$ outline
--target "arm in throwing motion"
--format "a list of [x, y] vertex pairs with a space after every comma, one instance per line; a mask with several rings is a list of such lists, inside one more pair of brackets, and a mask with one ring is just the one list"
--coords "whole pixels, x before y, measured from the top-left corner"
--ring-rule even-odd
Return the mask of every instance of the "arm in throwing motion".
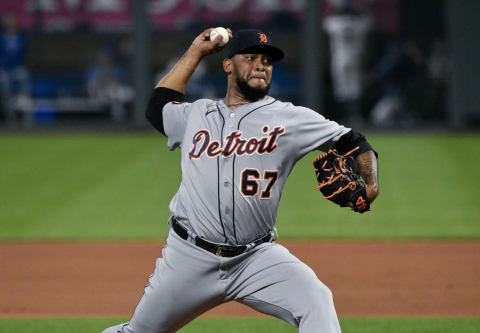
[[[185, 94], [187, 83], [199, 63], [205, 55], [216, 53], [225, 47], [220, 45], [222, 39], [220, 35], [214, 40], [210, 42], [210, 33], [212, 28], [204, 30], [200, 35], [196, 37], [187, 51], [168, 74], [158, 83], [156, 87], [162, 87], [171, 89], [179, 92]], [[228, 29], [230, 39], [232, 36], [232, 32]]]
[[[161, 79], [152, 93], [148, 105], [146, 113], [146, 117], [154, 127], [165, 135], [162, 112], [163, 108], [170, 101], [183, 102], [187, 83], [202, 58], [206, 55], [216, 53], [225, 47], [219, 45], [223, 37], [219, 36], [213, 41], [210, 41], [209, 36], [212, 28], [206, 30], [197, 36], [187, 51], [168, 74]], [[232, 35], [231, 29], [227, 29], [230, 38]]]

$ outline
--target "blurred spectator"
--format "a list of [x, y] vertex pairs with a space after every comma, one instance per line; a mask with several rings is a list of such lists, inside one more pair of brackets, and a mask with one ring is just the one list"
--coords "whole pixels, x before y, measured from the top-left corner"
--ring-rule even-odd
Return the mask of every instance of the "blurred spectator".
[[126, 104], [131, 101], [133, 97], [133, 89], [126, 82], [127, 72], [124, 67], [115, 62], [115, 56], [114, 51], [110, 48], [106, 47], [99, 51], [95, 63], [86, 71], [86, 82], [87, 94], [95, 103], [101, 107], [108, 108], [114, 121], [121, 122], [125, 120], [126, 114]]
[[301, 102], [299, 99], [299, 88], [301, 85], [301, 80], [299, 76], [296, 72], [288, 70], [284, 63], [280, 62], [275, 63], [275, 69], [272, 78], [270, 93], [273, 96], [283, 96], [294, 104], [300, 104]]
[[445, 96], [447, 95], [447, 81], [450, 74], [450, 65], [445, 43], [442, 39], [436, 39], [433, 43], [427, 64], [431, 87], [427, 99], [428, 103], [427, 110], [427, 115], [433, 120], [442, 121], [446, 116]]
[[357, 8], [349, 1], [337, 2], [330, 15], [325, 18], [323, 27], [327, 33], [330, 44], [330, 65], [334, 96], [337, 107], [336, 119], [346, 123], [357, 126], [362, 122], [361, 103], [363, 84], [363, 60], [365, 49], [367, 36], [373, 25], [372, 21], [366, 13]]
[[[190, 100], [194, 100], [202, 98], [214, 99], [218, 97], [212, 84], [210, 81], [210, 77], [206, 63], [202, 61], [199, 63], [187, 84], [188, 98]], [[177, 57], [170, 59], [164, 68], [155, 75], [155, 82], [159, 82], [161, 78], [162, 78], [168, 74], [178, 61], [180, 59]]]
[[132, 86], [133, 84], [133, 77], [131, 68], [132, 68], [133, 47], [133, 43], [130, 37], [124, 36], [123, 35], [117, 43], [114, 54], [115, 56], [115, 61], [116, 65], [123, 69], [124, 75], [124, 80], [127, 85]]
[[427, 76], [427, 69], [424, 55], [421, 49], [412, 41], [392, 41], [371, 75], [379, 84], [383, 92], [381, 97], [373, 108], [371, 114], [371, 120], [374, 125], [380, 127], [385, 127], [397, 125], [406, 126], [411, 125], [419, 120], [424, 108], [422, 104], [425, 100], [425, 91], [428, 87]]
[[19, 30], [15, 14], [11, 13], [7, 13], [2, 18], [2, 29], [0, 33], [0, 69], [1, 103], [2, 109], [6, 114], [7, 122], [13, 122], [15, 118], [13, 111], [15, 103], [27, 102], [29, 91], [29, 74], [25, 65], [27, 49], [27, 41], [24, 33]]

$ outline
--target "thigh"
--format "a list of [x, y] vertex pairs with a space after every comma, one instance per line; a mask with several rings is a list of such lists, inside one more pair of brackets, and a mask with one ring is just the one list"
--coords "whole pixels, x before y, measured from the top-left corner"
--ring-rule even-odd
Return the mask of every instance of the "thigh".
[[128, 325], [123, 328], [123, 333], [166, 332], [174, 332], [205, 311], [223, 302], [223, 293], [217, 282], [218, 274], [217, 265], [217, 259], [205, 253], [200, 249], [171, 233], [168, 239], [168, 244], [162, 252], [162, 258], [157, 259], [155, 271], [150, 277], [148, 284], [145, 288], [144, 293]]
[[237, 273], [237, 283], [233, 290], [236, 300], [253, 308], [260, 312], [275, 316], [288, 322], [292, 325], [300, 328], [300, 332], [340, 332], [340, 330], [331, 292], [317, 277], [311, 268], [294, 256], [284, 247], [278, 244], [269, 244], [248, 258], [243, 266]]

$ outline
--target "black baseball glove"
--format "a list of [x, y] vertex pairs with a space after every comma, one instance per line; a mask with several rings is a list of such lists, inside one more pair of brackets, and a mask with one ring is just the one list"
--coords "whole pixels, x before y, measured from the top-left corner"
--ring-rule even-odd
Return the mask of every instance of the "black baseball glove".
[[314, 188], [319, 189], [325, 198], [343, 207], [349, 206], [356, 212], [362, 213], [369, 210], [370, 206], [366, 194], [365, 184], [361, 179], [354, 158], [349, 155], [357, 149], [358, 147], [344, 155], [339, 154], [336, 150], [331, 149], [327, 152], [315, 158], [313, 163], [319, 185]]

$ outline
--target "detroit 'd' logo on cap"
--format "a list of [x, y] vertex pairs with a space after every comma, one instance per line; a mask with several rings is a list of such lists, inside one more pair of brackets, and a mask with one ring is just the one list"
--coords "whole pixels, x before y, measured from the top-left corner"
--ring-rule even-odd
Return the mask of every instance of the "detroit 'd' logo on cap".
[[266, 43], [268, 42], [267, 35], [263, 33], [258, 33], [259, 37], [259, 41], [262, 43]]

